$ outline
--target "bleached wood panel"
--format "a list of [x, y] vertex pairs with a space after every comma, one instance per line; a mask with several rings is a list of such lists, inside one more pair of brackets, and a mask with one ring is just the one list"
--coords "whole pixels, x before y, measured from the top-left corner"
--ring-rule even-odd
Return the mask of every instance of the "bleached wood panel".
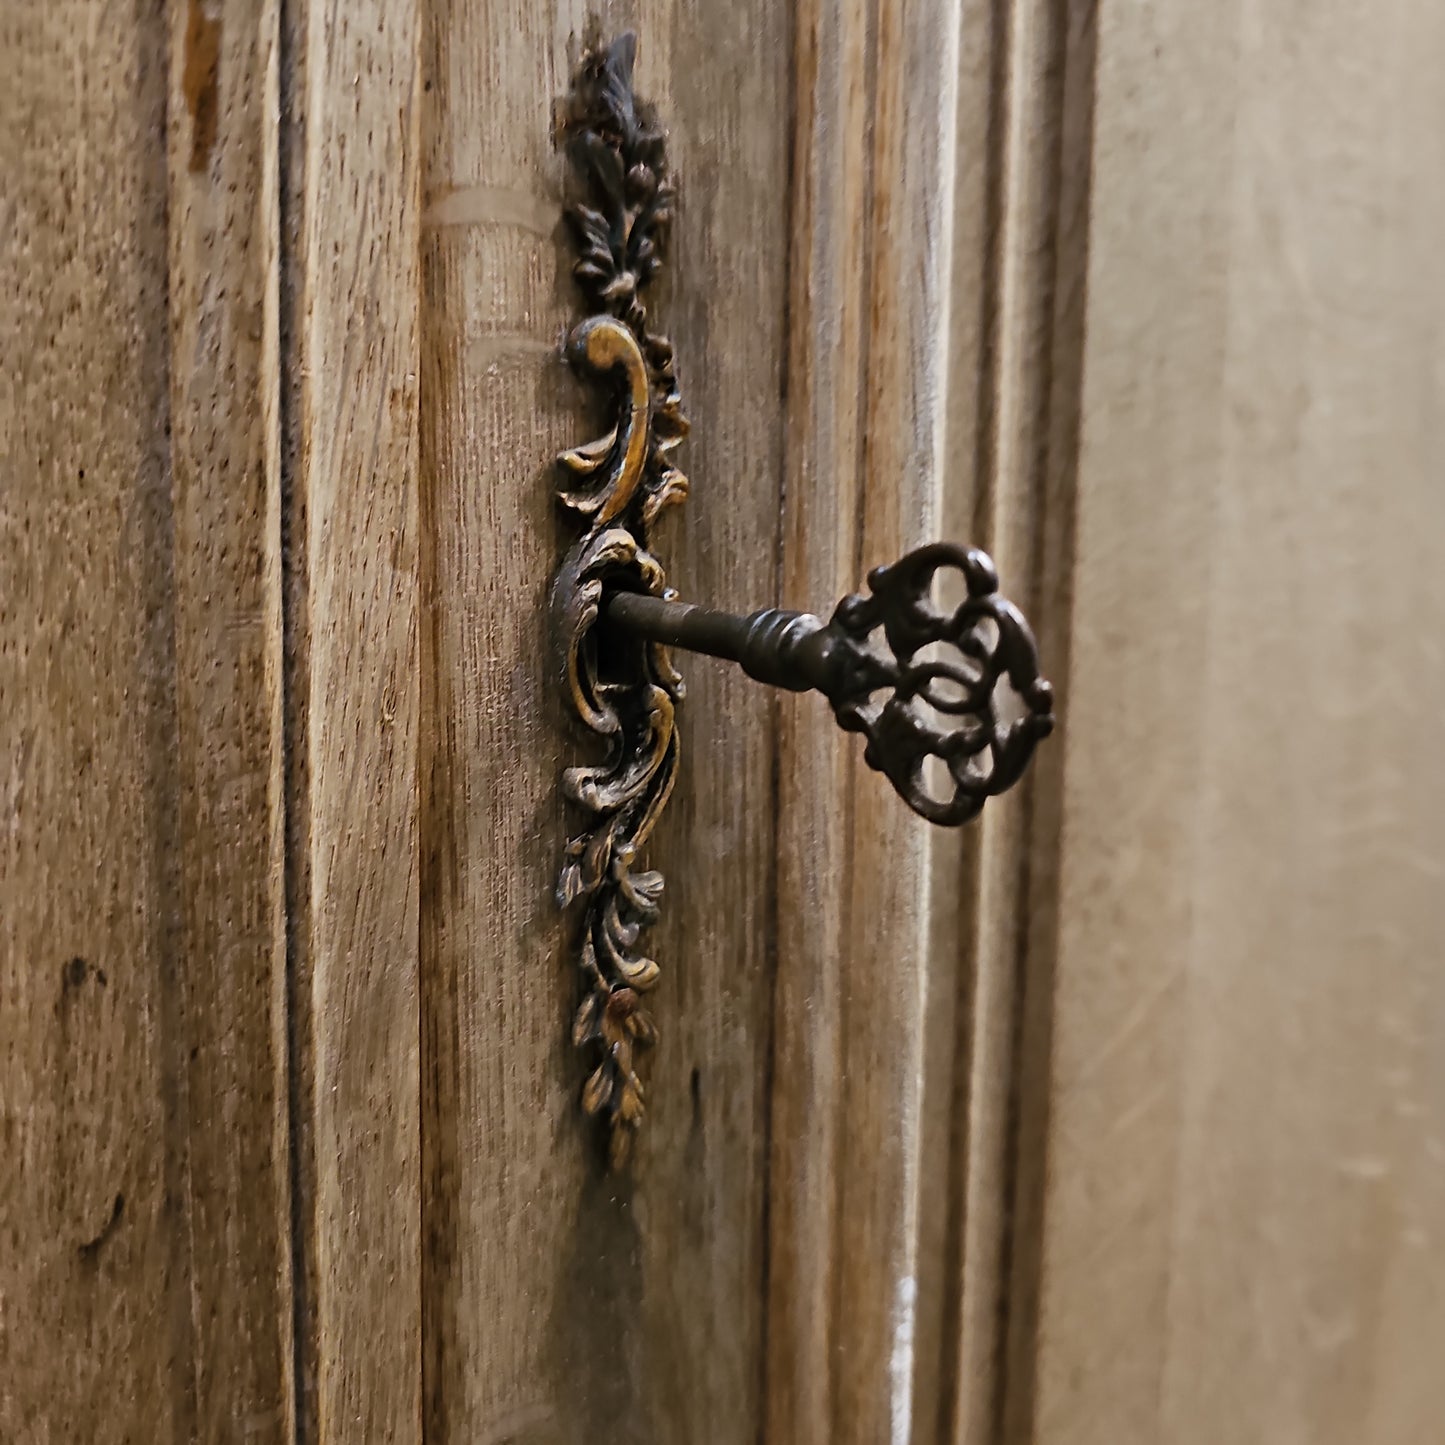
[[1056, 942], [1041, 936], [1030, 977], [1052, 991], [1029, 1110], [1045, 1135], [1022, 1184], [1042, 1201], [1037, 1314], [1016, 1330], [1008, 1441], [1414, 1443], [1438, 1432], [1445, 1302], [1438, 1257], [1445, 1226], [1445, 1002], [1438, 739], [1445, 673], [1437, 637], [1445, 606], [1442, 398], [1445, 289], [1437, 248], [1445, 206], [1439, 150], [1445, 27], [1435, 10], [1398, 3], [1116, 7], [1099, 12], [1091, 229]]

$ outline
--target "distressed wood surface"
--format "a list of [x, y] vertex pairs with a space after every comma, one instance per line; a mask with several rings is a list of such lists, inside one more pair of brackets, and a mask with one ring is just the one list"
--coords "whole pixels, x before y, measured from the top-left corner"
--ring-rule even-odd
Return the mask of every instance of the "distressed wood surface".
[[[577, 1102], [583, 1075], [567, 1034], [577, 994], [574, 956], [552, 900], [565, 832], [557, 784], [562, 765], [583, 760], [588, 741], [564, 724], [546, 608], [552, 573], [571, 534], [554, 507], [554, 455], [595, 433], [583, 387], [560, 362], [560, 337], [583, 314], [560, 210], [566, 168], [549, 135], [552, 107], [566, 92], [586, 7], [436, 4], [429, 8], [423, 61], [426, 141], [422, 403], [424, 586], [423, 888], [426, 1422], [435, 1440], [572, 1441], [597, 1430], [620, 1442], [756, 1440], [761, 1402], [772, 812], [771, 702], [745, 679], [688, 659], [688, 697], [682, 711], [683, 775], [650, 852], [669, 880], [661, 920], [648, 939], [665, 973], [650, 997], [661, 1040], [648, 1058], [649, 1109], [628, 1175], [607, 1178]], [[642, 32], [636, 89], [663, 109], [682, 186], [670, 260], [648, 307], [658, 329], [674, 339], [692, 437], [678, 458], [692, 480], [691, 498], [658, 529], [657, 548], [684, 594], [728, 605], [753, 606], [776, 595], [787, 149], [786, 14], [762, 2], [739, 6], [652, 4], [604, 7], [603, 30]]]
[[[944, 494], [948, 528], [987, 545], [1012, 596], [1034, 623], [1046, 675], [1061, 679], [1069, 651], [1064, 609], [1068, 569], [1058, 545], [1069, 525], [1078, 369], [1077, 274], [1087, 247], [1088, 117], [1080, 106], [1093, 87], [1087, 46], [1089, 6], [1014, 6], [964, 11], [964, 81], [960, 103], [948, 452], [972, 464], [972, 486], [953, 476]], [[934, 969], [930, 982], [931, 1057], [923, 1124], [941, 1129], [951, 1149], [946, 1186], [931, 1197], [940, 1244], [931, 1260], [938, 1306], [937, 1390], [925, 1389], [927, 1315], [920, 1316], [920, 1411], [915, 1440], [975, 1445], [996, 1441], [1002, 1420], [1008, 1331], [1013, 1317], [1012, 1266], [1024, 1222], [1009, 1206], [1021, 1147], [1015, 1098], [1030, 1061], [1020, 1051], [1026, 923], [1053, 895], [1047, 857], [1062, 749], [1046, 743], [1007, 806], [990, 806], [966, 841], [963, 873], [938, 874], [931, 905]], [[919, 1247], [930, 1244], [927, 1196]]]
[[[943, 1405], [945, 1337], [953, 1336], [940, 1280], [956, 1228], [947, 1183], [955, 1057], [954, 1010], [966, 961], [957, 902], [969, 885], [962, 838], [930, 832], [909, 815], [809, 699], [784, 698], [780, 704], [778, 962], [772, 1144], [768, 1438], [804, 1441], [933, 1439]], [[988, 19], [970, 17], [966, 41], [960, 6], [888, 4], [798, 7], [795, 28], [795, 127], [784, 603], [820, 608], [912, 544], [943, 534], [980, 540], [973, 475], [985, 320], [977, 287], [990, 243], [984, 213], [993, 74]]]
[[168, 151], [170, 386], [177, 800], [175, 847], [179, 870], [179, 965], [172, 987], [187, 1049], [184, 1080], [193, 1311], [210, 1323], [196, 1363], [196, 1434], [203, 1439], [225, 1438], [240, 1420], [253, 1436], [289, 1439], [294, 1420], [286, 1009], [282, 702], [277, 132], [278, 20], [276, 5], [259, 0], [211, 13], [196, 0], [171, 4]]
[[267, 5], [237, 6], [225, 34], [194, 7], [143, 4], [120, 23], [103, 5], [76, 3], [11, 10], [0, 33], [19, 66], [0, 106], [0, 135], [7, 158], [2, 279], [6, 378], [0, 389], [0, 712], [5, 740], [3, 904], [0, 908], [0, 1097], [7, 1164], [0, 1187], [0, 1435], [26, 1441], [290, 1437], [290, 1231], [287, 1184], [280, 845], [279, 555], [275, 484], [275, 286], [266, 207], [267, 97], [274, 94], [274, 13]]
[[419, 266], [420, 262], [419, 5], [383, 0], [337, 8], [317, 1], [294, 9], [287, 44], [284, 245], [287, 449], [290, 907], [295, 1094], [298, 1141], [298, 1251], [305, 1264], [298, 1346], [302, 1375], [301, 1428], [308, 1442], [421, 1439], [421, 1179], [418, 753], [421, 722], [419, 670]]
[[577, 979], [552, 894], [565, 831], [557, 773], [587, 756], [554, 687], [545, 595], [570, 532], [554, 507], [554, 454], [594, 434], [596, 414], [558, 345], [582, 312], [550, 126], [589, 16], [581, 2], [145, 3], [126, 15], [71, 0], [0, 21], [19, 68], [0, 105], [14, 180], [3, 193], [0, 589], [0, 1135], [15, 1166], [0, 1181], [0, 1436], [19, 1440], [224, 1439], [844, 1445], [1116, 1445], [1120, 1441], [1419, 1445], [1439, 1423], [1445, 1139], [1435, 722], [1444, 701], [1441, 487], [1440, 21], [1418, 6], [1041, 7], [890, 0], [639, 0], [602, 6], [601, 29], [641, 31], [638, 87], [669, 123], [681, 205], [651, 313], [678, 347], [693, 493], [656, 541], [683, 596], [721, 605], [827, 607], [875, 564], [934, 534], [987, 544], [1037, 627], [1065, 720], [1026, 786], [963, 836], [929, 835], [812, 698], [775, 697], [718, 663], [684, 657], [683, 774], [652, 851], [666, 875], [648, 1115], [630, 1172], [610, 1177], [576, 1103], [583, 1070], [567, 1039]]
[[[688, 688], [683, 721], [684, 771], [656, 837], [655, 856], [667, 872], [670, 891], [655, 936], [667, 973], [653, 1068], [650, 1156], [639, 1176], [648, 1353], [659, 1373], [645, 1385], [656, 1404], [636, 1438], [753, 1442], [762, 1430], [766, 1312], [769, 1099], [776, 872], [775, 713], [771, 694], [731, 666], [682, 657]], [[665, 525], [670, 578], [683, 594], [741, 612], [777, 599], [782, 515], [784, 418], [781, 404], [786, 360], [790, 106], [788, 13], [773, 0], [750, 0], [730, 6], [687, 0], [673, 6], [652, 58], [651, 85], [673, 119], [673, 155], [685, 191], [675, 223], [670, 295], [665, 299], [693, 424], [684, 463], [693, 484], [687, 503]], [[643, 9], [644, 36], [660, 23]]]
[[1030, 1010], [1034, 1132], [1020, 1194], [1042, 1202], [1037, 1254], [1014, 1296], [1037, 1293], [1037, 1309], [1015, 1329], [1007, 1440], [1080, 1445], [1128, 1440], [1400, 1445], [1436, 1438], [1445, 1398], [1438, 1358], [1445, 1318], [1440, 1258], [1445, 1229], [1445, 1001], [1438, 735], [1445, 698], [1442, 446], [1445, 292], [1438, 247], [1445, 206], [1439, 162], [1445, 24], [1437, 10], [1394, 4], [1100, 8], [1092, 208], [1057, 913], [1031, 940], [1030, 985], [1052, 993], [1051, 1009]]
[[[837, 1257], [837, 1163], [843, 1124], [839, 1104], [844, 1062], [839, 1044], [846, 981], [835, 964], [845, 949], [852, 787], [861, 768], [848, 740], [820, 712], [818, 698], [779, 697], [776, 953], [770, 1179], [766, 1437], [810, 1445], [831, 1440], [836, 1381], [832, 1326], [844, 1262]], [[870, 41], [866, 0], [841, 6], [800, 3], [795, 13], [793, 177], [789, 310], [785, 529], [781, 578], [782, 604], [818, 608], [855, 584], [863, 427], [860, 399], [869, 322], [864, 280], [869, 230], [856, 222], [867, 208]]]

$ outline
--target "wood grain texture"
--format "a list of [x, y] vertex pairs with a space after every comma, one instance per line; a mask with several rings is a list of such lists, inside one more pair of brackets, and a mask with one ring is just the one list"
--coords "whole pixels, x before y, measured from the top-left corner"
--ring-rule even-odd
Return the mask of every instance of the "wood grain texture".
[[263, 396], [275, 377], [274, 253], [267, 251], [263, 174], [273, 141], [265, 120], [275, 18], [265, 6], [237, 7], [231, 32], [193, 33], [183, 6], [140, 5], [121, 24], [107, 6], [75, 3], [10, 11], [2, 40], [19, 65], [0, 112], [7, 167], [4, 272], [3, 476], [0, 480], [0, 695], [7, 745], [0, 993], [6, 1169], [0, 1204], [0, 1435], [34, 1441], [289, 1437], [290, 1297], [281, 988], [278, 609], [274, 420]]
[[[926, 996], [935, 940], [930, 925], [932, 879], [962, 866], [959, 840], [930, 837], [805, 699], [780, 702], [779, 952], [772, 1153], [768, 1437], [801, 1441], [910, 1440], [915, 1426], [917, 1384], [936, 1393], [939, 1298], [928, 1294], [930, 1368], [918, 1370], [921, 1192], [935, 1135], [923, 1127]], [[869, 567], [939, 533], [953, 473], [944, 458], [961, 54], [959, 7], [887, 4], [799, 8], [795, 37], [796, 107], [785, 604], [818, 607], [858, 584]]]
[[[986, 545], [1037, 633], [1045, 673], [1061, 679], [1068, 659], [1068, 559], [1079, 378], [1078, 282], [1087, 244], [1091, 6], [1000, 6], [965, 16], [965, 81], [959, 117], [957, 224], [952, 321], [954, 402], [949, 409], [949, 453], [975, 458], [974, 485], [948, 493], [953, 505], [972, 500], [971, 534]], [[951, 1122], [952, 1157], [941, 1263], [942, 1323], [937, 1416], [925, 1426], [946, 1442], [992, 1442], [1001, 1426], [1010, 1335], [1027, 1327], [1026, 1283], [1013, 1261], [1036, 1253], [1033, 1221], [1012, 1196], [1021, 1151], [1033, 1146], [1019, 1130], [1019, 1097], [1029, 1090], [1033, 1059], [1025, 1049], [1027, 1004], [1043, 990], [1029, 983], [1027, 944], [1055, 897], [1052, 851], [1062, 750], [1044, 746], [1006, 806], [987, 808], [965, 851], [964, 887], [935, 889], [931, 922], [938, 940], [929, 1012], [938, 1032], [952, 1025], [939, 1050], [951, 1064], [952, 1091], [925, 1095], [925, 1126], [940, 1112]], [[949, 1013], [949, 969], [959, 1001]]]
[[683, 596], [735, 608], [827, 605], [878, 562], [933, 534], [985, 543], [1036, 622], [1066, 723], [1033, 777], [965, 838], [928, 835], [811, 698], [774, 698], [730, 669], [687, 658], [683, 777], [652, 852], [667, 874], [648, 1120], [631, 1173], [608, 1178], [577, 1105], [571, 952], [551, 896], [565, 831], [556, 778], [586, 751], [558, 706], [545, 597], [568, 532], [554, 515], [552, 456], [595, 430], [557, 343], [580, 312], [549, 124], [587, 20], [579, 3], [148, 0], [128, 11], [71, 0], [7, 12], [0, 37], [20, 64], [5, 91], [0, 506], [0, 1143], [0, 1433], [6, 1440], [630, 1442], [1407, 1445], [1435, 1438], [1445, 1317], [1445, 996], [1439, 974], [1445, 834], [1438, 810], [1445, 281], [1440, 268], [1443, 20], [1417, 4], [1150, 6], [651, 0], [604, 5], [602, 28], [641, 30], [639, 86], [670, 122], [682, 201], [655, 314], [679, 347], [693, 495], [658, 540]]
[[301, 1419], [306, 1440], [419, 1440], [421, 1428], [419, 857], [418, 813], [419, 661], [418, 299], [420, 294], [419, 9], [410, 3], [323, 4], [295, 7], [287, 35], [286, 292], [289, 681], [292, 993], [299, 1170]]
[[1445, 674], [1437, 638], [1444, 609], [1442, 456], [1441, 89], [1445, 26], [1436, 11], [1400, 4], [1107, 8], [1099, 13], [1092, 211], [1056, 951], [1046, 1088], [1047, 1136], [1022, 1186], [1043, 1199], [1037, 1335], [1025, 1393], [1011, 1402], [1007, 1440], [1085, 1444], [1129, 1440], [1399, 1445], [1435, 1438], [1445, 1401], [1438, 1361], [1445, 1311], [1439, 1255], [1445, 1224], [1445, 993], [1439, 968], [1445, 835], [1438, 806], [1438, 738]]
[[191, 1291], [208, 1338], [197, 1358], [197, 1433], [201, 1439], [225, 1439], [239, 1422], [255, 1438], [290, 1439], [294, 1420], [287, 1066], [282, 703], [277, 133], [278, 14], [265, 0], [211, 12], [196, 0], [171, 4], [169, 121], [170, 411], [174, 575], [181, 957], [175, 1000], [190, 1047], [186, 1060], [188, 1212], [192, 1231]]
[[[832, 1339], [839, 1277], [837, 1171], [843, 1122], [839, 1106], [844, 1064], [840, 1034], [848, 980], [837, 964], [846, 948], [852, 790], [860, 771], [855, 749], [812, 697], [779, 697], [777, 930], [769, 1215], [767, 1438], [807, 1445], [832, 1440], [836, 1371]], [[868, 121], [873, 54], [868, 0], [836, 6], [801, 1], [795, 10], [793, 168], [782, 604], [813, 609], [855, 587], [864, 421], [861, 404], [868, 328], [867, 267], [871, 233], [856, 218], [866, 215], [871, 179]]]
[[[566, 169], [550, 138], [552, 106], [566, 91], [586, 7], [437, 4], [428, 9], [422, 416], [424, 578], [423, 901], [427, 1432], [438, 1441], [573, 1441], [597, 1430], [618, 1441], [755, 1441], [760, 1417], [772, 841], [770, 701], [745, 679], [691, 664], [681, 720], [684, 773], [651, 851], [670, 882], [650, 943], [665, 972], [651, 996], [661, 1041], [649, 1057], [649, 1112], [629, 1175], [607, 1179], [577, 1104], [583, 1073], [567, 1038], [577, 987], [572, 953], [552, 896], [565, 833], [557, 780], [563, 764], [582, 760], [587, 741], [565, 727], [545, 604], [568, 531], [555, 514], [553, 458], [596, 426], [560, 359], [560, 337], [581, 314], [560, 207]], [[649, 310], [674, 343], [693, 436], [678, 458], [692, 480], [684, 533], [674, 517], [661, 528], [657, 546], [684, 595], [729, 605], [754, 606], [776, 595], [786, 212], [787, 67], [783, 11], [760, 2], [728, 7], [697, 3], [602, 7], [603, 30], [639, 29], [638, 92], [662, 107], [682, 187], [670, 261]]]
[[[912, 1439], [922, 1445], [944, 1438], [958, 1384], [961, 1334], [973, 1357], [989, 1362], [997, 1295], [962, 1328], [964, 1307], [990, 1298], [989, 1289], [962, 1289], [966, 1230], [992, 1225], [986, 1210], [998, 1173], [990, 1152], [1000, 1131], [998, 1103], [1007, 1101], [1008, 991], [989, 981], [1013, 976], [1010, 963], [983, 954], [976, 929], [980, 833], [997, 819], [997, 803], [959, 833], [934, 836], [932, 842], [919, 1147], [928, 1179], [919, 1196]], [[939, 494], [939, 535], [991, 548], [989, 471], [995, 315], [993, 275], [999, 236], [1000, 92], [1005, 6], [964, 6], [960, 28], [944, 450], [951, 460]], [[1006, 575], [1009, 594], [1027, 603], [1012, 565]], [[989, 1253], [970, 1240], [968, 1268], [977, 1272], [977, 1256]], [[974, 1102], [970, 1068], [984, 1081]], [[988, 1180], [981, 1192], [974, 1181], [980, 1173]]]
[[164, 11], [153, 5], [140, 23], [97, 37], [98, 7], [78, 4], [8, 13], [5, 40], [26, 59], [0, 103], [7, 160], [4, 319], [3, 644], [0, 686], [7, 740], [3, 933], [4, 1184], [1, 1188], [0, 1429], [10, 1439], [189, 1438], [196, 1413], [196, 1346], [188, 1298], [190, 1241], [185, 1219], [182, 1048], [166, 996], [180, 965], [176, 856], [160, 841], [177, 817], [169, 472], [164, 437], [167, 407], [165, 154], [141, 139], [165, 124]]
[[[913, 1422], [920, 1199], [929, 1172], [921, 1153], [925, 1016], [931, 940], [929, 922], [935, 848], [947, 848], [859, 768], [855, 784], [847, 914], [850, 957], [837, 960], [845, 975], [843, 1138], [837, 1165], [839, 1209], [838, 1256], [845, 1266], [834, 1303], [833, 1344], [838, 1371], [833, 1424], [835, 1441], [909, 1440]], [[882, 3], [878, 10], [868, 291], [871, 323], [863, 391], [864, 436], [857, 575], [939, 532], [949, 465], [945, 449], [961, 6]], [[885, 970], [889, 987], [875, 987]]]
[[[658, 1370], [651, 1438], [752, 1442], [762, 1429], [771, 1021], [775, 946], [775, 712], [772, 695], [734, 668], [699, 657], [685, 659], [688, 694], [681, 720], [684, 771], [656, 837], [656, 853], [672, 888], [654, 935], [668, 968], [653, 1068], [650, 1155], [638, 1181], [649, 1355]], [[772, 0], [718, 6], [706, 0], [676, 4], [654, 58], [655, 89], [674, 120], [673, 153], [682, 184], [667, 304], [693, 426], [686, 450], [690, 498], [664, 527], [671, 581], [687, 596], [741, 612], [776, 600], [781, 546], [788, 247], [789, 54], [787, 10]]]

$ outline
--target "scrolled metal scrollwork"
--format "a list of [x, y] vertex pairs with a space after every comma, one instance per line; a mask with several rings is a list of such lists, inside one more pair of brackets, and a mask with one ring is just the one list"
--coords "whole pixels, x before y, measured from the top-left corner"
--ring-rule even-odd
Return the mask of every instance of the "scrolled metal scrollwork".
[[[866, 735], [865, 762], [886, 775], [911, 808], [932, 823], [955, 827], [977, 816], [987, 799], [1005, 791], [1021, 778], [1036, 745], [1054, 726], [1052, 687], [1040, 676], [1035, 639], [1022, 613], [999, 594], [995, 565], [982, 550], [942, 542], [927, 544], [869, 575], [870, 593], [845, 596], [826, 624], [810, 613], [768, 607], [744, 616], [630, 591], [610, 592], [605, 601], [606, 616], [620, 634], [731, 660], [759, 682], [793, 691], [816, 690], [828, 698], [842, 727]], [[964, 596], [955, 606], [942, 603], [939, 573], [957, 572]]]
[[573, 330], [566, 350], [573, 367], [611, 389], [616, 420], [602, 437], [561, 454], [559, 501], [584, 529], [559, 571], [553, 594], [568, 695], [579, 720], [605, 745], [602, 762], [565, 770], [563, 791], [586, 815], [585, 825], [568, 840], [557, 890], [560, 905], [579, 909], [578, 958], [584, 992], [572, 1026], [574, 1043], [592, 1054], [592, 1067], [581, 1092], [583, 1109], [606, 1122], [610, 1163], [624, 1162], [643, 1113], [644, 1090], [636, 1068], [638, 1050], [654, 1041], [655, 1029], [642, 1001], [658, 978], [658, 965], [640, 946], [642, 931], [656, 919], [664, 883], [660, 871], [634, 869], [672, 789], [679, 754], [674, 712], [684, 688], [663, 644], [643, 639], [613, 639], [604, 647], [595, 624], [608, 589], [669, 597], [664, 570], [649, 548], [649, 530], [661, 511], [685, 498], [688, 481], [672, 457], [687, 432], [670, 342], [650, 331], [642, 294], [662, 263], [673, 204], [662, 129], [631, 88], [636, 41], [629, 33], [609, 45], [590, 45], [573, 79], [559, 135], [585, 186], [587, 196], [566, 208], [580, 251], [573, 272], [595, 311]]
[[[998, 576], [991, 558], [979, 549], [941, 542], [926, 545], [868, 574], [869, 594], [850, 594], [839, 602], [827, 627], [828, 676], [824, 688], [840, 726], [866, 736], [865, 762], [886, 775], [912, 809], [936, 825], [957, 826], [977, 816], [988, 798], [1006, 790], [1021, 777], [1037, 742], [1053, 731], [1053, 690], [1041, 676], [1034, 635], [1019, 610], [998, 593]], [[935, 601], [937, 573], [952, 568], [962, 575], [966, 594], [956, 607], [944, 609]], [[943, 797], [931, 792], [926, 760], [931, 756], [942, 762], [947, 782]], [[998, 685], [1006, 679], [1022, 715], [1003, 717]]]
[[[611, 1164], [626, 1160], [645, 1107], [637, 1056], [656, 1036], [644, 1002], [660, 972], [640, 940], [659, 913], [663, 875], [642, 867], [641, 856], [672, 790], [678, 765], [676, 709], [684, 694], [669, 649], [682, 647], [732, 661], [769, 686], [824, 694], [843, 728], [865, 734], [865, 762], [884, 774], [913, 810], [936, 825], [964, 824], [1021, 777], [1036, 744], [1053, 729], [1052, 688], [1041, 678], [1035, 640], [1021, 612], [1000, 594], [994, 563], [979, 549], [932, 542], [869, 574], [869, 592], [843, 598], [826, 624], [813, 614], [768, 607], [744, 617], [677, 600], [650, 545], [650, 529], [663, 510], [682, 501], [689, 486], [673, 455], [687, 431], [670, 343], [651, 332], [642, 295], [661, 265], [674, 202], [661, 127], [631, 89], [636, 40], [629, 34], [608, 45], [588, 45], [560, 122], [560, 136], [584, 183], [585, 197], [566, 208], [580, 251], [573, 271], [594, 309], [567, 338], [572, 367], [606, 390], [612, 423], [599, 438], [560, 454], [559, 502], [581, 530], [558, 572], [553, 597], [566, 695], [576, 716], [601, 746], [601, 761], [565, 769], [562, 788], [585, 819], [566, 844], [556, 897], [575, 913], [582, 996], [574, 1017], [573, 1042], [591, 1055], [581, 1105], [605, 1123]], [[960, 601], [944, 603], [943, 573], [958, 573]]]

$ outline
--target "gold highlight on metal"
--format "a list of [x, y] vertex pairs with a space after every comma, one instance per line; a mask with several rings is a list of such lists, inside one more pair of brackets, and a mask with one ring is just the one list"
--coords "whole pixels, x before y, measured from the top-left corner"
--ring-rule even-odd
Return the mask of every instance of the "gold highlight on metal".
[[578, 955], [584, 989], [572, 1035], [592, 1060], [581, 1103], [607, 1125], [609, 1160], [624, 1162], [644, 1110], [636, 1054], [656, 1037], [644, 1000], [660, 972], [639, 941], [656, 916], [664, 883], [660, 872], [640, 869], [641, 853], [671, 792], [679, 760], [674, 711], [684, 692], [668, 651], [674, 646], [730, 660], [769, 686], [822, 692], [843, 729], [864, 733], [866, 764], [884, 774], [913, 811], [936, 825], [960, 826], [1018, 780], [1054, 723], [1052, 689], [1040, 674], [1035, 638], [1020, 611], [999, 593], [995, 566], [985, 552], [947, 542], [931, 542], [868, 574], [869, 592], [843, 597], [827, 623], [812, 614], [768, 608], [741, 617], [677, 601], [648, 542], [658, 513], [684, 498], [688, 482], [671, 458], [686, 432], [670, 343], [649, 331], [641, 294], [660, 266], [672, 208], [661, 128], [630, 87], [636, 40], [629, 35], [589, 49], [576, 75], [561, 132], [588, 190], [588, 200], [567, 209], [581, 252], [573, 271], [595, 309], [568, 339], [572, 365], [608, 389], [613, 424], [599, 439], [561, 454], [561, 502], [583, 528], [558, 573], [554, 594], [567, 696], [578, 718], [605, 744], [602, 762], [565, 771], [564, 792], [585, 814], [585, 825], [568, 842], [557, 895], [563, 908], [579, 908]]
[[560, 455], [561, 503], [584, 529], [559, 570], [554, 592], [568, 697], [577, 717], [606, 745], [602, 763], [565, 770], [563, 790], [585, 815], [585, 826], [569, 839], [557, 891], [563, 908], [577, 907], [583, 996], [572, 1026], [575, 1044], [589, 1051], [594, 1065], [582, 1091], [583, 1109], [606, 1122], [610, 1163], [623, 1163], [644, 1111], [635, 1054], [656, 1036], [642, 1000], [658, 979], [658, 965], [640, 948], [641, 933], [657, 916], [664, 881], [658, 871], [633, 871], [672, 789], [678, 761], [675, 708], [684, 691], [663, 643], [635, 637], [603, 649], [597, 625], [605, 592], [613, 589], [667, 597], [664, 570], [649, 549], [649, 530], [661, 511], [684, 500], [688, 482], [671, 457], [687, 431], [669, 341], [649, 330], [642, 293], [659, 268], [673, 211], [663, 132], [631, 89], [636, 38], [628, 33], [605, 47], [590, 47], [576, 74], [560, 131], [566, 150], [586, 185], [587, 197], [566, 210], [580, 250], [573, 272], [595, 310], [568, 339], [571, 364], [611, 392], [613, 421], [604, 436]]

